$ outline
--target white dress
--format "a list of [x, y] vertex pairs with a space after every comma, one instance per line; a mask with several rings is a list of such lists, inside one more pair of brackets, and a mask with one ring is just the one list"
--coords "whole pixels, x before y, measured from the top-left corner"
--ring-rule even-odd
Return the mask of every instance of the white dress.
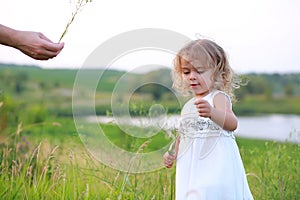
[[[244, 168], [234, 136], [232, 132], [226, 131], [208, 118], [199, 117], [196, 108], [194, 104], [195, 98], [191, 98], [184, 106], [181, 113], [180, 142], [176, 165], [176, 200], [249, 200], [253, 199], [247, 181]], [[222, 91], [213, 91], [203, 98], [213, 106], [213, 99], [215, 95]]]

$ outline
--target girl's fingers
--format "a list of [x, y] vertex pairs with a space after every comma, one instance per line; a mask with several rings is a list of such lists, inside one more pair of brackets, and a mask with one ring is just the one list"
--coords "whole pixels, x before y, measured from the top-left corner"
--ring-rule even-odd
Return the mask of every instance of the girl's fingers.
[[174, 155], [170, 155], [167, 151], [164, 155], [164, 159], [171, 159], [175, 160], [176, 158], [176, 156]]
[[164, 162], [165, 167], [169, 168], [172, 167], [173, 163], [174, 162]]
[[210, 117], [211, 107], [211, 105], [205, 100], [199, 98], [199, 99], [196, 100], [195, 103], [194, 103], [197, 109], [199, 116], [204, 117]]
[[195, 100], [194, 104], [196, 105], [200, 104], [204, 104], [208, 102], [207, 101], [201, 98], [199, 98]]
[[166, 168], [168, 168], [172, 167], [174, 160], [175, 162], [176, 157], [174, 155], [170, 155], [167, 151], [167, 153], [165, 153], [164, 158], [164, 164]]

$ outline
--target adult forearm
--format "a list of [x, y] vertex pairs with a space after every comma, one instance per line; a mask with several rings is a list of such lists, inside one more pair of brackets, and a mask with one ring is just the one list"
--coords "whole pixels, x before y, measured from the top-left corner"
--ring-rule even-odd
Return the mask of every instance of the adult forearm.
[[17, 32], [18, 31], [13, 29], [0, 24], [0, 44], [4, 45], [9, 46], [15, 47], [15, 43], [14, 36], [15, 36]]

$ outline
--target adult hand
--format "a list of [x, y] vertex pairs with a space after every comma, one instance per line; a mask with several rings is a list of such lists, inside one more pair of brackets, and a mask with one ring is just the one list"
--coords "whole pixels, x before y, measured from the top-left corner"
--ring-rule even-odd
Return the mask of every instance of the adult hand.
[[16, 30], [5, 26], [0, 24], [0, 44], [1, 44], [15, 48], [19, 50], [30, 57], [39, 60], [47, 60], [57, 56], [64, 47], [64, 43], [55, 43], [53, 42], [40, 32], [24, 31]]
[[13, 46], [14, 47], [30, 57], [39, 60], [47, 60], [57, 56], [63, 48], [64, 47], [64, 43], [55, 43], [53, 42], [40, 32], [22, 31], [18, 31], [14, 37], [16, 38], [14, 43]]

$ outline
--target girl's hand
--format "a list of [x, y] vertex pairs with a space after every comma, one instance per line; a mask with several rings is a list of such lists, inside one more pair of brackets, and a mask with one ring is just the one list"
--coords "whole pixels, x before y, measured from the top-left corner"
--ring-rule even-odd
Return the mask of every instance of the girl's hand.
[[213, 105], [215, 106], [211, 106], [207, 101], [200, 98], [197, 98], [194, 104], [196, 106], [199, 116], [203, 117], [207, 117], [209, 118], [225, 130], [229, 131], [233, 131], [236, 130], [238, 122], [236, 117], [232, 110], [231, 105], [232, 107], [229, 97], [223, 94], [224, 93], [219, 93], [217, 94], [216, 94], [213, 100]]
[[194, 104], [195, 104], [196, 107], [198, 112], [199, 116], [204, 117], [210, 118], [211, 117], [212, 109], [213, 109], [211, 105], [205, 100], [201, 98], [197, 98]]
[[175, 160], [176, 160], [176, 156], [175, 155], [171, 155], [167, 152], [166, 152], [163, 157], [164, 159], [164, 164], [166, 168], [170, 168], [172, 167]]

